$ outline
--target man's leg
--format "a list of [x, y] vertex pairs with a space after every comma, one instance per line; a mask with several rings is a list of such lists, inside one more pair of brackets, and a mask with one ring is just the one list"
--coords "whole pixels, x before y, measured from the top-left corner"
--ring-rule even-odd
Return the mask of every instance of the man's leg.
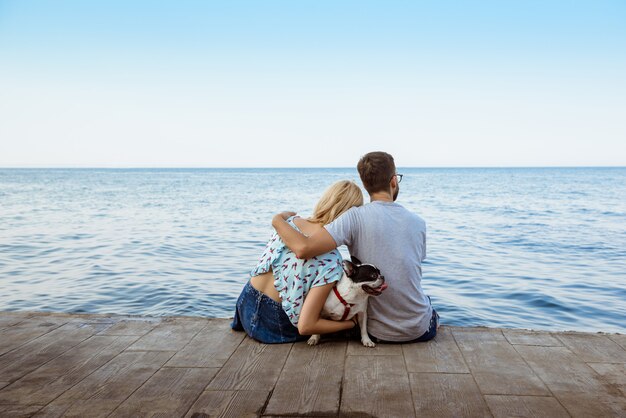
[[342, 340], [344, 339], [360, 341], [361, 337], [360, 324], [358, 324], [355, 327], [347, 330], [335, 332], [335, 333], [324, 334], [323, 338], [328, 339], [338, 339]]
[[378, 343], [396, 344], [401, 343], [406, 343], [423, 342], [428, 341], [436, 337], [437, 330], [439, 327], [439, 315], [433, 307], [429, 328], [424, 334], [417, 338], [413, 340], [401, 342], [394, 342], [381, 340], [371, 335], [370, 336], [373, 342]]
[[410, 342], [423, 342], [428, 341], [432, 339], [436, 336], [439, 325], [439, 315], [433, 307], [431, 319], [428, 331], [418, 338]]

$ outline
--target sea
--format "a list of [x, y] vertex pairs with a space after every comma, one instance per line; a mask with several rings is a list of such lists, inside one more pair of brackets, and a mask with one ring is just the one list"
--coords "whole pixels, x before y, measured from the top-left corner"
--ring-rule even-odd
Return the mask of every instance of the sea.
[[[355, 168], [233, 169], [0, 169], [0, 311], [31, 311], [232, 317], [236, 299], [272, 232], [272, 215], [288, 209], [307, 217], [324, 190], [336, 180], [351, 179], [360, 182]], [[423, 218], [427, 224], [428, 255], [423, 267], [422, 285], [446, 325], [554, 330], [626, 332], [626, 168], [397, 168], [404, 176], [397, 202]]]

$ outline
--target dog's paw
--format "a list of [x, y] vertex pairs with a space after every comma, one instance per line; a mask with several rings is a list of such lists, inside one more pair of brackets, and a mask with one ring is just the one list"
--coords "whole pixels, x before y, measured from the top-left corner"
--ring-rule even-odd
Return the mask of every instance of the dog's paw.
[[373, 348], [371, 347], [375, 347], [376, 345], [372, 340], [368, 338], [366, 339], [361, 339], [363, 346]]
[[313, 335], [308, 339], [307, 344], [311, 346], [317, 345], [319, 343], [321, 336], [319, 335]]

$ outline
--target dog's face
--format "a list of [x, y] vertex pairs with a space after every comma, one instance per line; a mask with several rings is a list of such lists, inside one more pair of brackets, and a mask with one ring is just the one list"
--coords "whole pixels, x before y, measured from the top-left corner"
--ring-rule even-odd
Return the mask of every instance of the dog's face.
[[346, 275], [355, 285], [359, 286], [368, 294], [372, 296], [378, 296], [388, 287], [383, 276], [380, 274], [380, 270], [376, 267], [370, 264], [363, 264], [356, 258], [352, 256], [352, 261], [344, 260], [343, 265]]

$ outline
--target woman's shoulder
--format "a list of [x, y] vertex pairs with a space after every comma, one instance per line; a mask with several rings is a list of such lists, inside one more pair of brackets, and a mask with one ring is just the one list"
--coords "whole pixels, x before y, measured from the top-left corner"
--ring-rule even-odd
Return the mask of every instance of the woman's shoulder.
[[294, 216], [291, 223], [294, 228], [304, 235], [308, 237], [322, 230], [323, 226], [317, 223], [312, 222], [305, 218]]

